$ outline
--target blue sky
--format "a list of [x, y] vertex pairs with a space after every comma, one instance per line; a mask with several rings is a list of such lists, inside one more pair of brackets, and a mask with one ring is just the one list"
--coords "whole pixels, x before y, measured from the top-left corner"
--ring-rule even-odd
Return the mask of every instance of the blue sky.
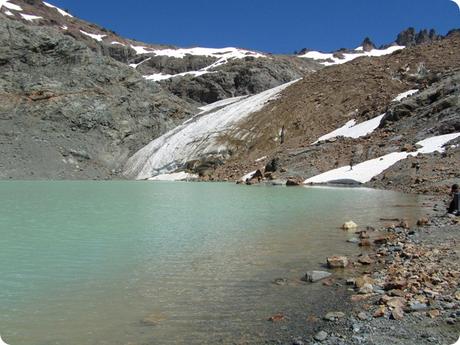
[[124, 37], [137, 39], [144, 42], [170, 44], [184, 47], [197, 46], [216, 47], [233, 46], [275, 53], [291, 53], [304, 47], [320, 50], [329, 51], [344, 47], [354, 47], [359, 45], [365, 36], [369, 36], [378, 45], [391, 42], [402, 29], [412, 26], [418, 29], [425, 28], [433, 28], [444, 34], [450, 29], [460, 27], [460, 11], [456, 4], [449, 0], [262, 0], [133, 0], [129, 1], [99, 0], [48, 0], [54, 4], [70, 11], [73, 15], [113, 30]]

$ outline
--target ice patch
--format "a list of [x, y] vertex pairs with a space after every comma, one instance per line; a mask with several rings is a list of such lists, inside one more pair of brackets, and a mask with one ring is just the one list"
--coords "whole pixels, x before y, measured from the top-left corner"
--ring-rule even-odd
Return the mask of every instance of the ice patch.
[[343, 137], [356, 138], [367, 135], [373, 132], [379, 126], [382, 119], [385, 115], [381, 115], [371, 119], [358, 124], [356, 124], [356, 120], [350, 120], [343, 126], [321, 137], [315, 142], [313, 144], [329, 139], [341, 136]]
[[22, 18], [28, 21], [29, 21], [33, 22], [31, 21], [42, 19], [42, 17], [40, 16], [31, 15], [23, 14], [22, 13], [20, 14]]
[[237, 123], [251, 114], [262, 109], [268, 101], [278, 98], [280, 92], [295, 82], [293, 81], [253, 96], [242, 99], [223, 108], [206, 114], [201, 113], [160, 137], [154, 140], [136, 153], [129, 159], [125, 167], [125, 174], [139, 179], [147, 179], [160, 174], [171, 173], [181, 168], [189, 161], [212, 155], [224, 158], [228, 155], [228, 149], [226, 144], [218, 141], [221, 135], [235, 127]]
[[184, 172], [177, 172], [179, 173], [174, 173], [158, 175], [154, 177], [148, 179], [148, 180], [153, 181], [187, 181], [192, 179], [196, 179], [200, 176], [197, 175]]
[[11, 10], [18, 11], [23, 11], [23, 10], [20, 6], [13, 4], [9, 2], [11, 0], [0, 0], [0, 10], [3, 6]]
[[82, 30], [80, 30], [81, 33], [96, 40], [97, 41], [102, 42], [103, 38], [106, 37], [107, 37], [107, 35], [97, 34], [93, 34], [86, 32]]
[[43, 2], [44, 5], [48, 7], [56, 9], [62, 16], [66, 16], [73, 17], [72, 15], [61, 9], [53, 5], [46, 2]]
[[404, 99], [405, 98], [410, 96], [418, 92], [419, 90], [417, 89], [413, 89], [415, 90], [410, 90], [403, 93], [402, 93], [395, 98], [394, 97], [393, 102], [398, 102]]
[[[347, 53], [343, 53], [344, 58], [342, 59], [335, 57], [333, 53], [324, 53], [316, 51], [311, 51], [299, 56], [299, 57], [304, 58], [308, 58], [319, 61], [322, 65], [328, 66], [347, 63], [357, 58], [364, 56], [371, 57], [375, 57], [387, 55], [394, 53], [394, 52], [405, 48], [404, 46], [392, 46], [383, 50], [375, 49], [368, 52]], [[325, 61], [325, 60], [330, 60], [333, 62]], [[362, 51], [362, 47], [357, 47], [361, 48]]]
[[421, 148], [415, 152], [410, 153], [404, 152], [394, 152], [378, 158], [366, 161], [356, 165], [351, 169], [350, 165], [331, 170], [308, 179], [303, 184], [327, 183], [331, 183], [339, 181], [350, 180], [360, 183], [364, 183], [368, 182], [374, 177], [386, 170], [399, 161], [405, 159], [410, 156], [416, 156], [419, 154], [423, 154], [437, 152], [443, 152], [444, 150], [443, 146], [450, 141], [460, 136], [460, 132], [428, 138], [417, 143]]

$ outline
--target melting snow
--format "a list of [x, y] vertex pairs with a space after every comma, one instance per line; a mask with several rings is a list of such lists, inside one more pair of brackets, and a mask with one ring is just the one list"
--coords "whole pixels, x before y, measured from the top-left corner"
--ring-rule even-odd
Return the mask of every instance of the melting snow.
[[42, 19], [42, 17], [40, 16], [31, 15], [23, 14], [22, 13], [20, 14], [22, 18], [28, 21], [32, 21], [31, 22], [34, 20]]
[[100, 42], [102, 42], [103, 38], [107, 36], [107, 35], [98, 34], [94, 34], [88, 33], [82, 30], [80, 30], [81, 33], [94, 39]]
[[415, 90], [410, 90], [400, 94], [394, 100], [393, 98], [393, 102], [398, 102], [404, 99], [405, 98], [410, 96], [418, 92], [420, 90], [416, 89], [413, 89]]
[[140, 65], [150, 60], [152, 58], [150, 57], [136, 64], [130, 64], [129, 66], [135, 69]]
[[135, 50], [137, 55], [151, 53], [151, 50], [147, 50], [148, 48], [144, 46], [135, 46], [131, 45], [131, 48]]
[[256, 170], [254, 171], [253, 171], [241, 177], [240, 181], [241, 179], [241, 181], [245, 181], [252, 178], [255, 174], [258, 171]]
[[7, 11], [6, 9], [5, 14], [9, 16], [14, 16], [14, 14], [8, 10]]
[[185, 181], [198, 178], [198, 175], [188, 173], [184, 172], [177, 172], [179, 173], [174, 173], [158, 175], [149, 179], [149, 180], [154, 181]]
[[0, 0], [0, 10], [3, 6], [11, 10], [18, 11], [22, 11], [22, 8], [20, 6], [10, 3], [9, 0]]
[[162, 73], [145, 76], [144, 77], [145, 79], [153, 81], [159, 81], [181, 76], [191, 75], [196, 77], [205, 74], [209, 73], [211, 72], [203, 71], [192, 71], [188, 72], [185, 72], [173, 75], [167, 74], [162, 74]]
[[[311, 51], [299, 56], [299, 57], [304, 58], [308, 58], [321, 61], [326, 60], [332, 60], [332, 62], [327, 61], [321, 62], [323, 65], [327, 66], [341, 64], [346, 63], [362, 56], [373, 57], [388, 55], [405, 48], [404, 46], [392, 46], [383, 50], [375, 49], [368, 52], [361, 51], [357, 53], [343, 53], [344, 58], [342, 59], [335, 57], [333, 53], [324, 53], [316, 51]], [[360, 47], [362, 51], [362, 47]]]
[[61, 15], [66, 16], [73, 17], [72, 15], [61, 9], [53, 5], [46, 2], [44, 2], [42, 3], [48, 7], [56, 9]]
[[384, 115], [381, 115], [374, 118], [358, 124], [356, 124], [356, 120], [351, 120], [347, 122], [344, 126], [333, 131], [321, 137], [315, 142], [312, 144], [316, 144], [318, 142], [337, 137], [342, 136], [342, 137], [357, 138], [364, 136], [373, 132], [379, 126], [382, 119]]
[[217, 142], [220, 135], [233, 128], [241, 120], [264, 107], [267, 102], [278, 97], [279, 93], [294, 82], [294, 81], [263, 92], [259, 94], [240, 100], [223, 108], [207, 114], [201, 115], [200, 114], [153, 141], [133, 155], [128, 161], [125, 167], [125, 173], [138, 179], [146, 179], [158, 175], [172, 172], [180, 168], [189, 161], [213, 154], [223, 156], [227, 155], [227, 145]]
[[68, 30], [68, 26], [64, 25], [60, 27], [62, 28], [60, 29], [67, 30]]
[[115, 41], [111, 42], [112, 45], [118, 45], [125, 46], [125, 44]]
[[450, 134], [432, 137], [421, 141], [416, 144], [423, 147], [413, 153], [402, 152], [394, 152], [381, 157], [363, 162], [354, 166], [351, 171], [350, 166], [346, 166], [332, 170], [326, 172], [308, 179], [304, 182], [305, 184], [316, 183], [329, 183], [337, 181], [350, 180], [362, 183], [368, 182], [374, 177], [378, 175], [399, 161], [405, 159], [409, 156], [416, 156], [419, 154], [438, 152], [443, 152], [444, 150], [443, 146], [450, 141], [460, 136], [459, 132]]

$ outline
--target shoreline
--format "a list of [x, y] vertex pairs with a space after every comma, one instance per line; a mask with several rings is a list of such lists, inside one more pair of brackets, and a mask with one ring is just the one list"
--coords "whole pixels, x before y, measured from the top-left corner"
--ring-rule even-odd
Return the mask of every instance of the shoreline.
[[[398, 219], [394, 225], [377, 228], [368, 227], [355, 233], [359, 236], [357, 248], [367, 248], [367, 254], [361, 254], [358, 249], [352, 258], [347, 258], [349, 262], [345, 268], [330, 268], [326, 271], [333, 274], [312, 284], [322, 284], [325, 289], [335, 287], [350, 295], [352, 310], [331, 310], [316, 320], [316, 333], [294, 337], [290, 340], [293, 345], [314, 344], [332, 345], [337, 344], [372, 344], [387, 345], [454, 344], [460, 335], [460, 217], [449, 217], [440, 213], [437, 206], [444, 203], [439, 196], [430, 196], [433, 202], [429, 215], [418, 220], [417, 224], [408, 224], [404, 219]], [[344, 309], [350, 301], [343, 301]]]

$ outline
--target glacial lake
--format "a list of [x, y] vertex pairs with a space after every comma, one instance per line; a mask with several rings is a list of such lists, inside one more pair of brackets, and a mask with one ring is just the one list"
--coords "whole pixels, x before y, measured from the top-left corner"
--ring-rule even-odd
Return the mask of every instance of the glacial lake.
[[[283, 324], [268, 323], [267, 318], [277, 313], [285, 313], [291, 318], [305, 319], [320, 312], [320, 303], [340, 303], [340, 298], [321, 284], [307, 284], [299, 281], [308, 269], [321, 269], [326, 257], [334, 254], [357, 255], [357, 245], [345, 242], [351, 235], [339, 229], [342, 223], [351, 219], [360, 225], [379, 224], [379, 218], [405, 218], [413, 221], [422, 214], [419, 197], [391, 192], [357, 188], [295, 188], [233, 185], [228, 183], [191, 183], [121, 182], [0, 182], [0, 335], [9, 345], [109, 345], [262, 343], [284, 332], [306, 332], [302, 328], [287, 331]], [[278, 278], [287, 278], [288, 284], [281, 286], [271, 283]]]

